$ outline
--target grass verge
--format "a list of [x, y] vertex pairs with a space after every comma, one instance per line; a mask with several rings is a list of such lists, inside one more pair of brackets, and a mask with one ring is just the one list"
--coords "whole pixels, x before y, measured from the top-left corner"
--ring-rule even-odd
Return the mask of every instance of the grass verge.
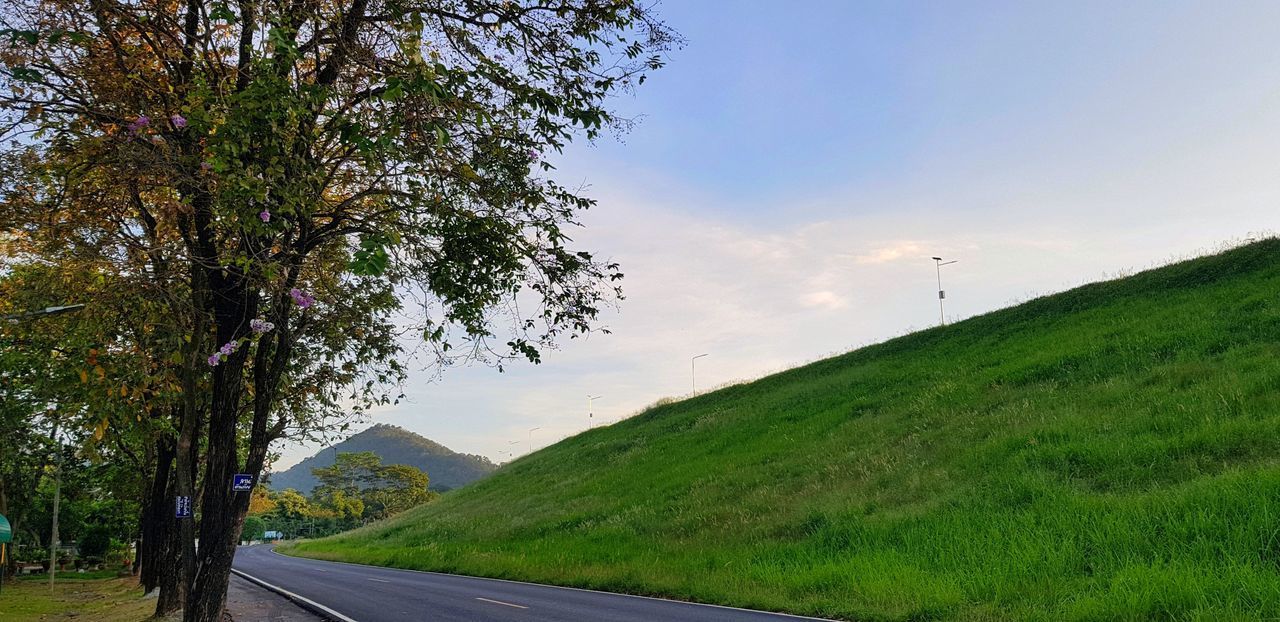
[[140, 622], [151, 617], [155, 607], [155, 600], [142, 598], [135, 578], [81, 579], [63, 580], [60, 576], [51, 590], [46, 580], [22, 580], [6, 583], [0, 593], [0, 619], [10, 622], [23, 622], [68, 620], [103, 622]]

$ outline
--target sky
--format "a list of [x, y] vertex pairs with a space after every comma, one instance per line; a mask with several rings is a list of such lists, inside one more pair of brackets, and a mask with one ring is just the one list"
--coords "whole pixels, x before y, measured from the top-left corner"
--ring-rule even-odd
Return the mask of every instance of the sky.
[[[537, 365], [453, 368], [437, 378], [425, 370], [410, 376], [402, 403], [377, 410], [367, 422], [396, 424], [460, 451], [505, 461], [601, 423], [631, 415], [660, 399], [688, 396], [693, 388], [690, 359], [697, 354], [697, 390], [747, 380], [939, 323], [934, 255], [958, 262], [942, 268], [948, 321], [959, 320], [1037, 296], [1189, 257], [1277, 230], [1280, 217], [1280, 2], [797, 2], [666, 0], [656, 11], [688, 40], [643, 87], [612, 102], [616, 112], [637, 122], [628, 133], [574, 146], [551, 159], [560, 181], [584, 186], [600, 204], [585, 215], [576, 243], [622, 265], [626, 299], [601, 319], [613, 333], [567, 342]], [[282, 469], [315, 452], [316, 446], [280, 446]], [[589, 421], [587, 395], [600, 395]]]

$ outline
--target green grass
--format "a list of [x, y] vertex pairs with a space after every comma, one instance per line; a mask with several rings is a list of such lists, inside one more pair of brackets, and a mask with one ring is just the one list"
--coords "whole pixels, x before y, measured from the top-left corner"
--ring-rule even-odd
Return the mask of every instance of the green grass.
[[151, 618], [156, 605], [155, 601], [141, 597], [137, 581], [133, 578], [118, 578], [68, 581], [64, 583], [60, 574], [53, 589], [49, 588], [46, 576], [44, 582], [30, 581], [6, 582], [0, 594], [0, 619], [7, 622], [91, 620], [95, 622], [138, 622]]
[[489, 478], [394, 519], [332, 538], [297, 544], [290, 552], [320, 558], [545, 582], [857, 620], [1222, 620], [1280, 618], [1280, 240], [1267, 240], [1223, 253], [1069, 291], [941, 328], [927, 330], [744, 384], [653, 409], [615, 425], [588, 431], [508, 465]]

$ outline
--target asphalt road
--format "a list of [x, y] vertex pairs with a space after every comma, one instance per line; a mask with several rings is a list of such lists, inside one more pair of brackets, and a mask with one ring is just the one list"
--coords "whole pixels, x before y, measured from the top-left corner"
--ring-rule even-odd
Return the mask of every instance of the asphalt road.
[[267, 545], [239, 548], [233, 566], [240, 572], [324, 606], [356, 622], [428, 621], [433, 622], [475, 622], [479, 621], [512, 622], [555, 621], [578, 622], [777, 622], [813, 619], [778, 614], [543, 585], [302, 559], [277, 554]]

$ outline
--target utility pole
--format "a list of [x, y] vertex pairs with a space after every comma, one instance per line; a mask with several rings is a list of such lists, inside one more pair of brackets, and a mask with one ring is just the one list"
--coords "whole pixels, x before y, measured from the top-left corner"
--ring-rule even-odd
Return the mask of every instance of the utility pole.
[[708, 356], [705, 352], [704, 354], [697, 355], [691, 358], [691, 375], [692, 391], [695, 396], [697, 392], [696, 387], [696, 360], [700, 358]]
[[941, 257], [931, 257], [935, 262], [937, 276], [939, 309], [940, 313], [940, 325], [945, 325], [945, 317], [944, 306], [945, 292], [942, 287], [941, 281], [940, 270], [942, 266], [953, 264], [958, 262], [958, 260], [943, 262]]
[[593, 403], [594, 399], [599, 399], [603, 396], [595, 396], [587, 395], [588, 402], [589, 422], [589, 428], [593, 427]]

